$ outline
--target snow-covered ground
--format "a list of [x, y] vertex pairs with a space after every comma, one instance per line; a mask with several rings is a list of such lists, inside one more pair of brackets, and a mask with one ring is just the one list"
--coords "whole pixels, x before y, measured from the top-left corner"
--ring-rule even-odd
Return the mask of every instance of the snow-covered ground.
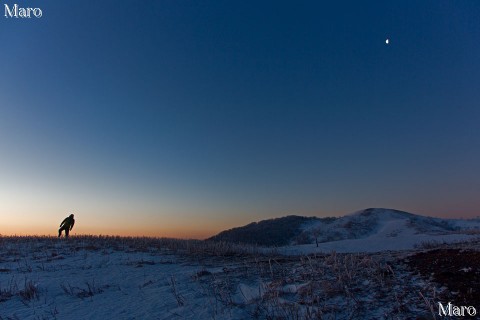
[[[431, 307], [438, 300], [438, 293], [445, 289], [428, 282], [409, 270], [402, 260], [410, 255], [411, 251], [343, 254], [333, 252], [326, 254], [288, 256], [256, 249], [225, 244], [163, 239], [77, 236], [68, 240], [44, 237], [0, 237], [0, 319], [252, 319], [381, 319], [431, 317]], [[376, 235], [342, 244], [345, 251], [375, 251], [362, 249], [360, 245], [373, 245], [375, 239], [385, 242], [387, 238], [397, 241], [411, 235], [400, 221], [393, 220], [386, 223]], [[326, 250], [342, 251], [340, 244], [324, 244]]]
[[279, 248], [280, 253], [290, 255], [308, 254], [334, 251], [340, 253], [371, 252], [387, 251], [410, 250], [425, 244], [458, 242], [476, 238], [480, 235], [480, 219], [443, 219], [423, 216], [391, 209], [371, 208], [352, 213], [343, 217], [314, 221], [304, 225], [297, 239], [303, 239], [304, 244], [291, 245]]
[[[335, 251], [341, 253], [369, 252], [409, 250], [426, 243], [450, 243], [469, 240], [477, 238], [480, 234], [480, 230], [473, 232], [470, 230], [463, 229], [456, 231], [442, 232], [420, 233], [411, 226], [408, 219], [386, 215], [376, 222], [377, 227], [375, 231], [362, 238], [350, 239], [326, 242], [315, 244], [300, 245], [283, 247], [278, 250], [283, 254], [305, 254]], [[464, 226], [469, 227], [473, 226], [465, 221]]]

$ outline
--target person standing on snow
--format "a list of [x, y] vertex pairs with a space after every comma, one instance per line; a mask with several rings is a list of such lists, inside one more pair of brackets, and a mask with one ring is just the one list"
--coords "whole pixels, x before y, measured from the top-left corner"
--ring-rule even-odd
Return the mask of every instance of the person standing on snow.
[[70, 216], [64, 219], [60, 226], [58, 237], [62, 237], [61, 236], [63, 229], [65, 232], [65, 236], [67, 239], [69, 235], [69, 231], [71, 231], [75, 223], [74, 216], [73, 214], [70, 214]]

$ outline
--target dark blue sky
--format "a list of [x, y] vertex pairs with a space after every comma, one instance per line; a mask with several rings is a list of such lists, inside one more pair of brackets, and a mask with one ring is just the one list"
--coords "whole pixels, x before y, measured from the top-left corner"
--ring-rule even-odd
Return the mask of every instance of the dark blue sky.
[[0, 100], [1, 191], [5, 198], [0, 213], [4, 223], [12, 212], [27, 219], [49, 211], [61, 215], [69, 209], [87, 217], [108, 221], [119, 215], [127, 225], [131, 216], [136, 216], [133, 234], [146, 226], [167, 226], [190, 235], [198, 231], [185, 225], [195, 223], [205, 233], [252, 220], [294, 213], [304, 215], [337, 215], [368, 207], [390, 207], [436, 216], [475, 216], [479, 214], [480, 169], [480, 88], [480, 3], [476, 1], [294, 1], [67, 1], [17, 1], [23, 6], [39, 6], [43, 11], [42, 19], [0, 19]]

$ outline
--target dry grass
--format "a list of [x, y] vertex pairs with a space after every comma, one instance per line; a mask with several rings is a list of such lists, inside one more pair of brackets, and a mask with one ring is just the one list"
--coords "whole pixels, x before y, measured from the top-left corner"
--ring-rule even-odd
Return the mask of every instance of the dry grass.
[[[43, 292], [32, 280], [32, 269], [40, 267], [42, 271], [55, 271], [49, 262], [60, 260], [72, 255], [87, 269], [91, 268], [87, 261], [87, 255], [103, 255], [108, 262], [109, 254], [116, 251], [136, 253], [144, 252], [151, 256], [161, 256], [161, 260], [148, 258], [134, 259], [128, 263], [134, 268], [147, 267], [163, 263], [174, 263], [174, 257], [180, 257], [199, 266], [198, 270], [191, 275], [191, 281], [195, 283], [215, 318], [229, 314], [236, 308], [247, 309], [252, 318], [269, 319], [359, 319], [374, 318], [395, 319], [422, 318], [431, 319], [442, 289], [435, 284], [414, 274], [404, 262], [407, 253], [351, 254], [334, 253], [292, 257], [278, 255], [273, 250], [265, 251], [257, 247], [218, 242], [161, 238], [97, 236], [84, 235], [72, 237], [67, 240], [54, 237], [0, 237], [0, 258], [12, 265], [22, 276], [19, 287], [16, 278], [12, 277], [8, 283], [0, 283], [0, 303], [18, 295], [25, 303], [37, 301]], [[61, 287], [66, 295], [82, 299], [90, 298], [102, 293], [108, 286], [99, 285], [93, 278], [81, 284], [62, 283]], [[179, 287], [176, 277], [170, 276], [168, 284], [178, 307], [188, 307], [189, 294], [185, 294], [183, 284]], [[144, 278], [141, 288], [153, 285], [159, 281]], [[480, 246], [478, 242], [458, 243], [453, 246]], [[253, 288], [250, 293], [242, 291], [241, 284]], [[8, 274], [12, 270], [5, 268], [0, 271]], [[59, 312], [52, 306], [52, 315]]]

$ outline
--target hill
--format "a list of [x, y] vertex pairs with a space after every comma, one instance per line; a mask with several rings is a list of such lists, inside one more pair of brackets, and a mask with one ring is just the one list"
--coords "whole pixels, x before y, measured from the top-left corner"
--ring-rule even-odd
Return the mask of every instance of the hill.
[[480, 220], [444, 219], [424, 216], [392, 209], [376, 208], [369, 208], [341, 217], [332, 218], [304, 217], [294, 215], [251, 223], [245, 226], [223, 231], [207, 240], [252, 244], [263, 246], [279, 246], [317, 244], [360, 239], [369, 239], [379, 241], [396, 238], [397, 242], [401, 242], [408, 238], [428, 241], [429, 236], [445, 236], [451, 234], [464, 233], [468, 230], [480, 230]]
[[265, 220], [258, 222], [254, 222], [244, 226], [226, 230], [206, 240], [221, 241], [250, 244], [265, 246], [282, 246], [290, 244], [291, 240], [298, 236], [302, 231], [303, 226], [320, 220], [319, 218], [290, 215], [285, 217]]

